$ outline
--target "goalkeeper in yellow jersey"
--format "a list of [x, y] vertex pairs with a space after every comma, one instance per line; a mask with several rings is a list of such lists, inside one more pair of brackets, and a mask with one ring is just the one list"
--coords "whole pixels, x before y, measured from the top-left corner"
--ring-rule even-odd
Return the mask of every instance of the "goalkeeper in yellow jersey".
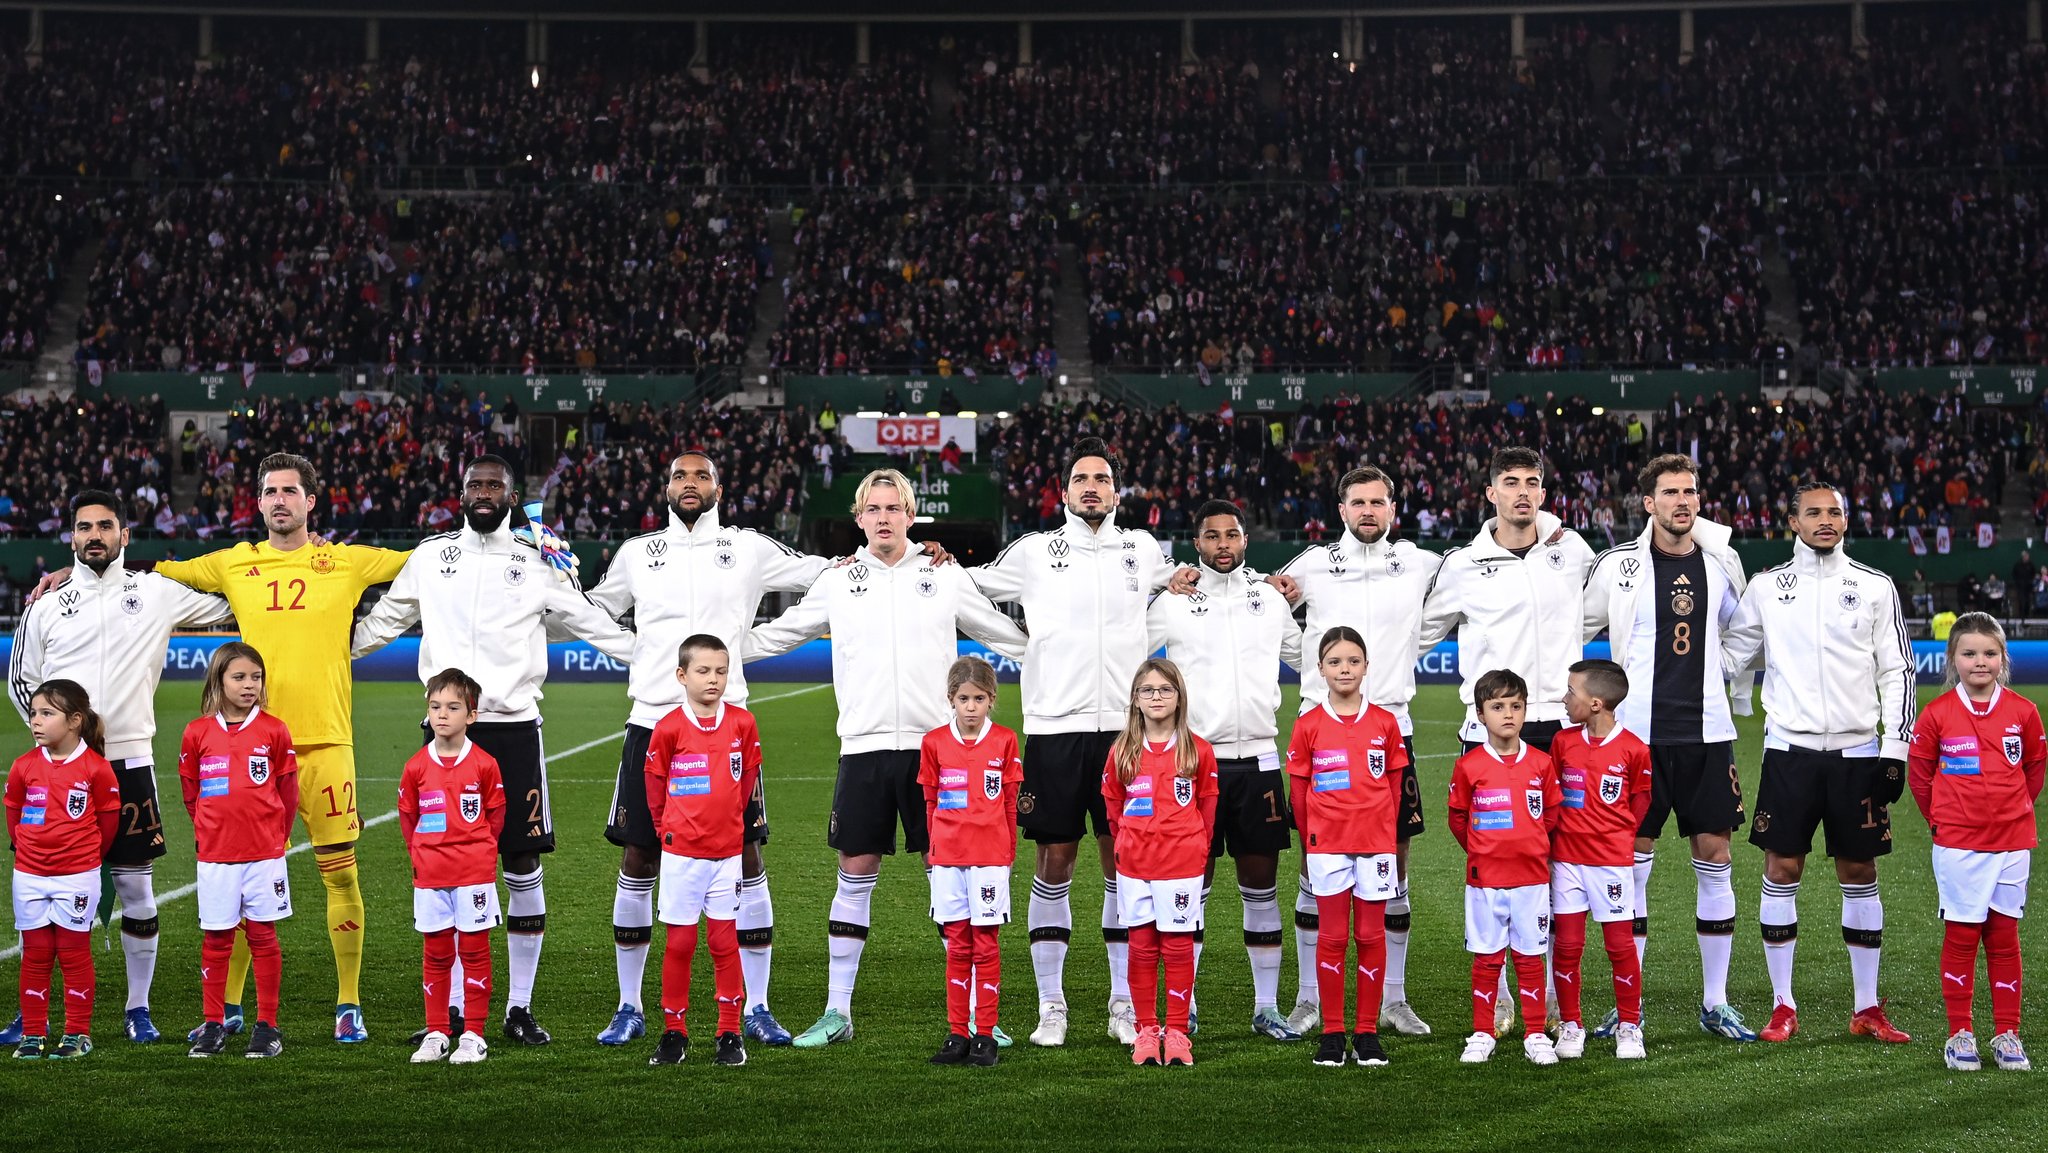
[[[243, 639], [262, 653], [268, 667], [269, 711], [284, 721], [295, 737], [300, 787], [299, 813], [314, 849], [326, 897], [327, 924], [337, 970], [336, 1042], [354, 1043], [368, 1040], [359, 994], [365, 915], [354, 850], [360, 830], [353, 749], [350, 638], [356, 608], [366, 588], [394, 580], [411, 552], [313, 540], [307, 526], [321, 483], [312, 462], [294, 454], [273, 453], [258, 464], [259, 508], [268, 539], [237, 544], [189, 561], [158, 561], [156, 571], [193, 589], [223, 595], [231, 605]], [[240, 937], [229, 968], [225, 1020], [229, 1033], [241, 1029], [240, 1002], [250, 963]]]

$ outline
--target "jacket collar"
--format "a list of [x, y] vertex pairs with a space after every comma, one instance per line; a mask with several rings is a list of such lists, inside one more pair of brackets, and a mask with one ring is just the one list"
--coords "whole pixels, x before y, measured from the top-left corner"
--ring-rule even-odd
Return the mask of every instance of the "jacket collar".
[[1112, 509], [1098, 529], [1093, 529], [1069, 508], [1063, 508], [1064, 522], [1061, 532], [1079, 547], [1091, 549], [1099, 547], [1101, 541], [1112, 538], [1115, 534], [1116, 522], [1116, 511]]
[[1390, 533], [1384, 534], [1377, 542], [1367, 543], [1359, 540], [1347, 526], [1343, 526], [1336, 546], [1348, 557], [1363, 560], [1369, 560], [1390, 555], [1396, 543]]
[[715, 538], [723, 529], [715, 507], [708, 507], [700, 514], [694, 530], [685, 524], [671, 506], [668, 512], [669, 530], [686, 542], [693, 542]]
[[125, 550], [116, 553], [104, 573], [98, 573], [82, 561], [76, 560], [72, 567], [71, 581], [76, 582], [87, 588], [95, 588], [125, 580], [129, 576], [125, 564]]
[[904, 556], [894, 566], [882, 561], [864, 545], [857, 547], [853, 555], [856, 559], [884, 570], [908, 567], [927, 558], [917, 542], [907, 540]]
[[1795, 536], [1793, 550], [1793, 566], [1797, 572], [1824, 577], [1837, 575], [1846, 570], [1849, 563], [1844, 546], [1838, 545], [1831, 553], [1824, 555], [1817, 552]]
[[[1712, 554], [1729, 551], [1732, 547], [1733, 529], [1702, 517], [1696, 517], [1690, 536], [1702, 551]], [[1638, 539], [1646, 548], [1654, 547], [1655, 525], [1647, 525]]]
[[[1549, 512], [1538, 510], [1535, 521], [1536, 545], [1540, 546], [1546, 543], [1563, 528], [1562, 520]], [[1499, 520], [1497, 516], [1488, 518], [1483, 524], [1475, 543], [1481, 543], [1499, 552], [1512, 555], [1506, 548], [1498, 543], [1494, 535]]]
[[1231, 594], [1247, 588], [1249, 583], [1246, 566], [1242, 558], [1237, 566], [1228, 573], [1220, 572], [1211, 568], [1198, 558], [1196, 565], [1197, 571], [1197, 586], [1200, 591], [1208, 595]]
[[461, 544], [478, 551], [495, 552], [508, 551], [517, 543], [512, 535], [511, 518], [509, 514], [497, 529], [487, 534], [479, 534], [470, 526], [465, 517], [458, 532], [458, 539]]

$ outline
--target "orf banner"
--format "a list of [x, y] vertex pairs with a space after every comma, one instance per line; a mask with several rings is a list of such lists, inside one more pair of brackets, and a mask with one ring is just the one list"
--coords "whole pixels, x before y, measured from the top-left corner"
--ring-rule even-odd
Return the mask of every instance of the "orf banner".
[[976, 452], [976, 420], [971, 417], [949, 416], [855, 416], [842, 417], [840, 429], [854, 451], [862, 453], [888, 453], [915, 450], [939, 451], [951, 439], [964, 454]]

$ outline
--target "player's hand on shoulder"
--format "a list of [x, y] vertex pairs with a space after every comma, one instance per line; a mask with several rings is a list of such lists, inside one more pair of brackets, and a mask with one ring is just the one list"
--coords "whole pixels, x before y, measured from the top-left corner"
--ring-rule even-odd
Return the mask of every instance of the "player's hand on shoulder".
[[32, 604], [42, 596], [68, 579], [72, 571], [70, 566], [47, 574], [38, 581], [25, 598], [24, 605]]
[[1197, 567], [1190, 565], [1182, 565], [1176, 570], [1167, 587], [1167, 591], [1177, 596], [1190, 596], [1196, 591], [1199, 573]]
[[935, 567], [942, 566], [953, 563], [955, 558], [943, 545], [933, 539], [922, 542], [921, 550], [927, 557], [931, 565]]
[[1264, 577], [1265, 581], [1283, 596], [1291, 606], [1299, 604], [1303, 595], [1299, 582], [1284, 573], [1274, 573]]

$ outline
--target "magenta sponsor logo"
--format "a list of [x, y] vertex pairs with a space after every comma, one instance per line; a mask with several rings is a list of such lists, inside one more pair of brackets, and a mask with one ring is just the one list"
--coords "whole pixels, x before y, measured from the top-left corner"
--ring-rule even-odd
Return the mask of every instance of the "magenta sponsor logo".
[[1348, 768], [1349, 764], [1348, 751], [1343, 749], [1318, 750], [1312, 752], [1312, 765], [1314, 769]]
[[1473, 809], [1510, 809], [1515, 806], [1510, 789], [1478, 789], [1473, 793]]

